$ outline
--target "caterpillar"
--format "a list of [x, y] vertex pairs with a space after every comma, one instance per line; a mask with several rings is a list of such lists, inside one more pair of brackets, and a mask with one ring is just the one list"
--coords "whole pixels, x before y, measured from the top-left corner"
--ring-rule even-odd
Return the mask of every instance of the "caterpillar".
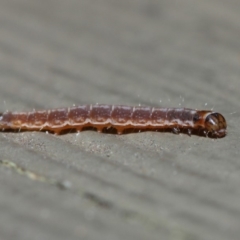
[[162, 130], [169, 129], [176, 133], [178, 133], [185, 130], [189, 136], [193, 131], [201, 133], [207, 136], [209, 135], [216, 138], [220, 138], [226, 135], [227, 124], [225, 119], [222, 114], [216, 112], [205, 110], [197, 110], [186, 108], [160, 108], [144, 106], [109, 105], [103, 104], [96, 104], [94, 105], [81, 105], [68, 108], [61, 108], [46, 110], [23, 112], [8, 112], [0, 113], [0, 129], [4, 130], [17, 130], [40, 131], [49, 131], [58, 134], [68, 129], [74, 129], [80, 132], [83, 128], [90, 127], [96, 128], [98, 132], [102, 132], [106, 128], [115, 128], [119, 135], [128, 129], [149, 130]]

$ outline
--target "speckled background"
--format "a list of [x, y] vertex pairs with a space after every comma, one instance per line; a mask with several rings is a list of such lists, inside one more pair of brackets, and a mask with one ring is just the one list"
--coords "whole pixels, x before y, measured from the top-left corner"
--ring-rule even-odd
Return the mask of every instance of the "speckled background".
[[240, 2], [236, 0], [169, 1], [165, 0], [80, 0], [0, 0], [0, 111], [28, 110], [70, 106], [74, 104], [96, 103], [162, 106], [167, 107], [188, 107], [202, 109], [213, 109], [223, 114], [228, 122], [228, 134], [225, 138], [216, 140], [202, 137], [168, 133], [147, 132], [124, 135], [102, 134], [92, 131], [56, 136], [42, 132], [0, 133], [0, 240], [81, 239], [112, 240], [168, 239], [173, 240], [225, 240], [240, 239], [240, 157], [239, 150], [240, 130], [239, 126], [240, 108]]

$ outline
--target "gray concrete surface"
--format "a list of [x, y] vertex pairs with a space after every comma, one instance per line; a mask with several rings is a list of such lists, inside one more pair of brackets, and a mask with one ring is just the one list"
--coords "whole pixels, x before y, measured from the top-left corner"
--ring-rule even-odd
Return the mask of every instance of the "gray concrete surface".
[[173, 240], [225, 240], [240, 239], [240, 158], [239, 150], [240, 130], [239, 126], [240, 106], [240, 2], [236, 0], [169, 1], [145, 0], [68, 0], [0, 0], [0, 111], [28, 110], [70, 106], [74, 104], [91, 103], [146, 105], [172, 107], [180, 106], [203, 109], [213, 109], [224, 114], [228, 122], [228, 134], [225, 138], [216, 140], [196, 136], [176, 135], [169, 133], [145, 132], [118, 136], [88, 131], [57, 136], [40, 132], [0, 133], [0, 240], [81, 239], [114, 240], [168, 239]]

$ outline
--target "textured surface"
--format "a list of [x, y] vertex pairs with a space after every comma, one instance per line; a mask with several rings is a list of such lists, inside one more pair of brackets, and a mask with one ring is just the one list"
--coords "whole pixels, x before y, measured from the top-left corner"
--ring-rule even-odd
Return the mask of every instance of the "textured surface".
[[209, 239], [214, 240], [239, 239], [240, 231], [240, 159], [239, 149], [240, 131], [239, 124], [240, 110], [239, 106], [240, 76], [240, 2], [235, 0], [226, 1], [208, 0], [199, 1], [115, 0], [43, 0], [0, 0], [0, 93], [1, 111], [29, 110], [71, 106], [75, 104], [94, 103], [144, 105], [170, 107], [211, 108], [225, 115], [229, 127], [227, 137], [217, 140], [199, 137], [166, 133], [147, 132], [124, 135], [100, 134], [93, 131], [87, 131], [59, 136], [39, 132], [0, 133], [0, 240], [75, 239], [121, 240], [157, 239], [186, 240]]

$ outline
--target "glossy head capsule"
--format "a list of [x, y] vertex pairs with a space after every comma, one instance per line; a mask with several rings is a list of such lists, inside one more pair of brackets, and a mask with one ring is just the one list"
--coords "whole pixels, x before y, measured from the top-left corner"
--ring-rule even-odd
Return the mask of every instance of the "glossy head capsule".
[[221, 137], [225, 136], [227, 132], [226, 133], [227, 124], [225, 118], [219, 113], [214, 112], [206, 115], [204, 123], [204, 128], [205, 128], [207, 132], [209, 132], [213, 134], [213, 136], [220, 137]]

